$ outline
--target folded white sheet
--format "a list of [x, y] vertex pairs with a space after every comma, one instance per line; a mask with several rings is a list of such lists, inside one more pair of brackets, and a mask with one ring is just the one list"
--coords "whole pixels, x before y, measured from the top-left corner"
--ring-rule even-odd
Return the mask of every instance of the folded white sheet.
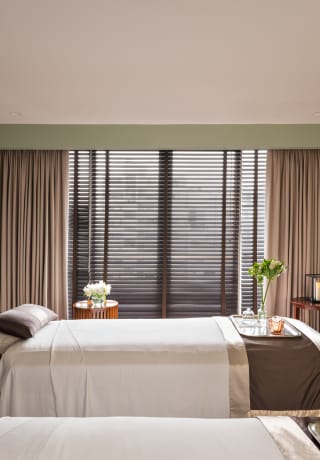
[[15, 344], [7, 350], [2, 359], [0, 376], [1, 382], [0, 414], [14, 416], [118, 416], [207, 417], [230, 417], [230, 374], [228, 353], [226, 341], [215, 318], [193, 318], [189, 319], [155, 320], [121, 320], [117, 321], [97, 320], [62, 321], [50, 323], [37, 333], [34, 338]]

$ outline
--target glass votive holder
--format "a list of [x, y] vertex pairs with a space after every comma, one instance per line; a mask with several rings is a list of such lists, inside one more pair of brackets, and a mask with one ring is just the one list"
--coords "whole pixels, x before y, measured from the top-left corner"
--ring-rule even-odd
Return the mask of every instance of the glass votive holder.
[[255, 315], [253, 309], [249, 307], [248, 307], [243, 311], [242, 316], [242, 322], [245, 324], [252, 324], [254, 321], [255, 323]]
[[284, 327], [284, 319], [279, 316], [274, 316], [269, 319], [269, 328], [271, 333], [276, 335], [280, 335], [283, 331]]

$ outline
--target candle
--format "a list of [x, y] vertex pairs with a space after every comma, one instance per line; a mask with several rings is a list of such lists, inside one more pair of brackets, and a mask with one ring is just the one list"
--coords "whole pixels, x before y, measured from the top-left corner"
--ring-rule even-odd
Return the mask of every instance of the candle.
[[316, 286], [315, 299], [318, 303], [320, 300], [320, 281], [316, 281]]
[[269, 324], [270, 332], [273, 334], [277, 335], [281, 335], [283, 331], [284, 327], [284, 319], [278, 316], [273, 316], [273, 317], [269, 319]]

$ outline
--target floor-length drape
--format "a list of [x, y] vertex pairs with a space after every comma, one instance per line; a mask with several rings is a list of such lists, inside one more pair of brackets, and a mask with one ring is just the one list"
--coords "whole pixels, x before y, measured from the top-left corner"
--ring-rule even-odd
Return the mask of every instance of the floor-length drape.
[[1, 220], [0, 233], [0, 309], [3, 311], [23, 303], [34, 303], [46, 306], [57, 312], [60, 318], [65, 318], [67, 314], [67, 209], [68, 171], [68, 152], [60, 151], [0, 151], [0, 216]]
[[266, 201], [266, 257], [276, 257], [285, 261], [288, 266], [288, 272], [273, 282], [267, 298], [269, 312], [284, 315], [289, 315], [289, 303], [291, 297], [305, 296], [304, 277], [306, 273], [320, 273], [320, 150], [278, 150], [269, 152], [267, 164]]

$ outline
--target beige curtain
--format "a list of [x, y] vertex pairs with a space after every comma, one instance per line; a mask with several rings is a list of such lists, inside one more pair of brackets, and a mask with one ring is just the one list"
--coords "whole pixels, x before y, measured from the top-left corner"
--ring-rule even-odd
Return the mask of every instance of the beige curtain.
[[3, 311], [23, 303], [34, 303], [46, 306], [57, 312], [60, 318], [67, 318], [67, 198], [68, 168], [68, 153], [61, 151], [0, 151], [0, 215], [1, 219], [0, 236], [0, 310]]
[[[276, 313], [282, 315], [288, 315], [290, 298], [304, 296], [305, 292], [304, 282], [306, 273], [320, 273], [320, 150], [279, 150], [269, 152], [267, 164], [266, 230], [266, 257], [276, 257], [285, 261], [288, 266], [288, 271], [271, 284], [271, 288], [267, 298], [268, 313]], [[313, 316], [312, 325], [316, 328], [317, 318]]]

